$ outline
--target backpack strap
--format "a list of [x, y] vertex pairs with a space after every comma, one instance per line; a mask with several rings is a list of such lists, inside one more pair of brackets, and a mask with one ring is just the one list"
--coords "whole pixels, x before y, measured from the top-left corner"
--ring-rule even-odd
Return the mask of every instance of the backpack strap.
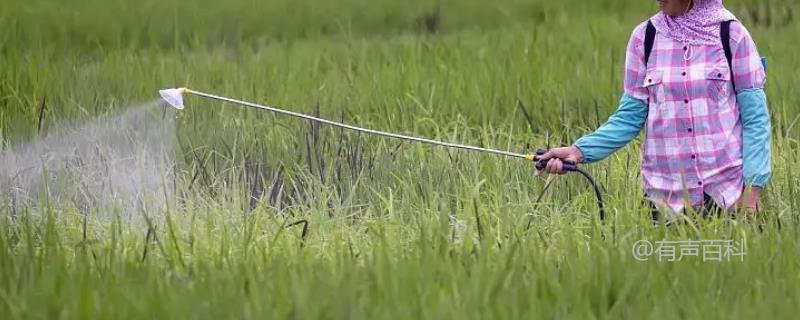
[[652, 23], [652, 21], [648, 20], [645, 34], [644, 43], [644, 52], [645, 56], [644, 57], [645, 67], [649, 63], [650, 55], [651, 55], [657, 30]]
[[729, 67], [731, 75], [731, 82], [733, 86], [734, 92], [736, 92], [736, 88], [734, 80], [734, 71], [732, 63], [732, 52], [730, 44], [730, 26], [733, 20], [721, 22], [720, 34], [725, 56], [727, 60]]

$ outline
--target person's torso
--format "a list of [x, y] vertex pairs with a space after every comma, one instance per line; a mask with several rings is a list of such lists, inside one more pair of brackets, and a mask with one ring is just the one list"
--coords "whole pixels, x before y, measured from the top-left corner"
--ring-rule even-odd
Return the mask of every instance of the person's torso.
[[729, 189], [741, 181], [742, 150], [741, 139], [742, 127], [732, 81], [731, 71], [721, 43], [716, 45], [687, 45], [657, 34], [654, 42], [643, 85], [649, 92], [649, 111], [646, 126], [646, 134], [642, 152], [643, 158], [642, 170], [646, 186], [666, 192], [681, 192], [686, 189]]

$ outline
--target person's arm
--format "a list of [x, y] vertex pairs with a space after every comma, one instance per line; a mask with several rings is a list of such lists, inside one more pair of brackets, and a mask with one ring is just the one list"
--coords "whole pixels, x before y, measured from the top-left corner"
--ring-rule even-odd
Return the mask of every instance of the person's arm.
[[[548, 162], [543, 172], [560, 174], [564, 174], [562, 160], [587, 163], [597, 161], [606, 157], [632, 140], [641, 130], [648, 114], [648, 108], [649, 90], [643, 86], [646, 75], [646, 66], [644, 60], [644, 37], [647, 23], [645, 22], [637, 26], [632, 33], [627, 46], [624, 79], [624, 95], [617, 110], [604, 125], [594, 132], [579, 139], [572, 146], [560, 148], [553, 148], [543, 155], [535, 159]], [[535, 175], [542, 173], [536, 170]]]
[[757, 211], [759, 207], [761, 189], [767, 185], [771, 176], [771, 154], [770, 150], [771, 138], [771, 127], [766, 96], [763, 89], [766, 81], [766, 74], [755, 44], [747, 29], [739, 23], [732, 23], [731, 28], [733, 79], [737, 90], [736, 97], [742, 124], [742, 136], [743, 172], [745, 183], [745, 195], [739, 202], [739, 206], [744, 206], [747, 211]]
[[764, 188], [767, 184], [771, 176], [771, 161], [770, 157], [771, 131], [770, 116], [769, 118], [766, 95], [762, 89], [749, 89], [737, 92], [737, 100], [740, 110], [740, 116], [743, 127], [742, 131], [743, 161], [743, 172], [746, 186], [750, 186]]
[[585, 163], [595, 162], [603, 159], [623, 147], [637, 136], [643, 127], [648, 115], [648, 106], [646, 102], [626, 95], [624, 95], [617, 110], [612, 115], [607, 122], [594, 132], [584, 136], [576, 141], [574, 144], [580, 151], [582, 155], [581, 161]]
[[543, 155], [536, 157], [537, 161], [547, 161], [544, 172], [563, 174], [563, 160], [579, 163], [589, 163], [601, 160], [624, 146], [637, 136], [643, 127], [648, 115], [648, 107], [647, 102], [624, 95], [617, 110], [612, 115], [607, 122], [595, 131], [580, 138], [572, 146], [552, 149]]
[[626, 55], [624, 81], [624, 95], [617, 110], [604, 125], [594, 132], [577, 140], [574, 145], [582, 152], [582, 162], [588, 163], [601, 160], [625, 145], [638, 135], [646, 120], [648, 113], [649, 90], [644, 85], [647, 69], [644, 59], [644, 39], [646, 26], [646, 22], [637, 26], [632, 33], [626, 48]]

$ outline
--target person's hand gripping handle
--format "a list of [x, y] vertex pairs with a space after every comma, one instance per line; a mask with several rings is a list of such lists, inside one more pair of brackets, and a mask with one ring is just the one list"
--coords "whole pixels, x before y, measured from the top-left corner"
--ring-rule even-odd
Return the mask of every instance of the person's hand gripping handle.
[[534, 158], [535, 164], [535, 170], [534, 175], [537, 176], [543, 173], [560, 174], [564, 174], [568, 172], [577, 171], [578, 167], [577, 165], [582, 159], [582, 153], [577, 147], [573, 146], [556, 148], [548, 150], [538, 149]]

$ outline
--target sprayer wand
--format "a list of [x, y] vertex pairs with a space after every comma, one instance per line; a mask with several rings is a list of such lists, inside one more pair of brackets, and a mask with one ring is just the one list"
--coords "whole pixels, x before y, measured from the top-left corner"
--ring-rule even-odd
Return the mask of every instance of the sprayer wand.
[[[524, 154], [488, 148], [452, 143], [417, 137], [387, 132], [350, 125], [304, 114], [286, 110], [275, 107], [267, 106], [193, 90], [186, 88], [173, 88], [159, 91], [160, 96], [171, 106], [180, 110], [184, 109], [183, 98], [183, 94], [190, 94], [211, 99], [240, 105], [290, 116], [309, 120], [333, 126], [374, 135], [434, 145], [450, 148], [467, 150], [523, 159], [534, 162], [537, 170], [542, 170], [546, 165], [547, 161], [537, 161], [537, 155], [542, 155], [544, 150], [538, 150], [536, 154]], [[603, 202], [598, 188], [594, 180], [589, 173], [581, 169], [575, 163], [569, 162], [565, 162], [563, 167], [565, 171], [574, 172], [578, 172], [588, 179], [594, 188], [595, 193], [597, 197], [601, 221], [605, 216]]]

